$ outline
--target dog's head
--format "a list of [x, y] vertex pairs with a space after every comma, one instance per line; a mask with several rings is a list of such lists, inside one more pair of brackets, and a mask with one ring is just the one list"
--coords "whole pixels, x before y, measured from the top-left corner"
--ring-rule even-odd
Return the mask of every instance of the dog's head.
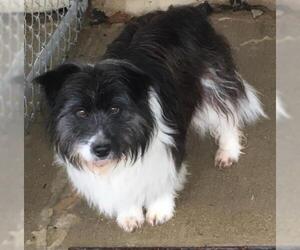
[[50, 117], [49, 126], [56, 152], [60, 159], [78, 167], [89, 167], [94, 168], [114, 164], [121, 160], [135, 161], [146, 149], [153, 130], [154, 123], [148, 100], [149, 85], [151, 80], [147, 75], [131, 64], [124, 62], [105, 61], [95, 65], [87, 65], [65, 64], [36, 78], [36, 82], [40, 83], [44, 89], [46, 98], [50, 108]]

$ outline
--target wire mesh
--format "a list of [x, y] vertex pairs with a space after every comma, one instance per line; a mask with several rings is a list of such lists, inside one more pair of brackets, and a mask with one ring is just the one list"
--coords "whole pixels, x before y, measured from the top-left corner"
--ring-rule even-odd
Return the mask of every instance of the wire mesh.
[[56, 65], [63, 62], [66, 58], [71, 46], [75, 44], [82, 24], [84, 13], [88, 4], [88, 0], [25, 0], [25, 25], [24, 29], [25, 35], [25, 89], [24, 102], [25, 124], [25, 128], [28, 129], [30, 123], [39, 109], [40, 105], [40, 88], [31, 82], [34, 78], [52, 68]]

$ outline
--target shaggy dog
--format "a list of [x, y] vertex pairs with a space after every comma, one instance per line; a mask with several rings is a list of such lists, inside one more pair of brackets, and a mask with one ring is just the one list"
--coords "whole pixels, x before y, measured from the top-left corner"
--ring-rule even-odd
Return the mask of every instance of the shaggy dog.
[[215, 165], [221, 168], [229, 167], [239, 159], [241, 148], [240, 141], [242, 127], [265, 115], [254, 89], [242, 79], [234, 64], [229, 46], [223, 37], [215, 32], [207, 17], [211, 10], [207, 3], [196, 6], [173, 7], [166, 11], [153, 12], [134, 19], [128, 24], [118, 38], [111, 43], [102, 59], [94, 65], [64, 64], [38, 77], [36, 81], [43, 86], [50, 109], [49, 127], [58, 163], [64, 165], [71, 181], [80, 194], [84, 196], [90, 204], [109, 217], [115, 217], [118, 225], [128, 232], [142, 225], [145, 219], [152, 225], [167, 222], [174, 214], [176, 192], [183, 188], [186, 172], [184, 161], [187, 132], [191, 124], [201, 133], [210, 133], [216, 140], [219, 146], [215, 158]]

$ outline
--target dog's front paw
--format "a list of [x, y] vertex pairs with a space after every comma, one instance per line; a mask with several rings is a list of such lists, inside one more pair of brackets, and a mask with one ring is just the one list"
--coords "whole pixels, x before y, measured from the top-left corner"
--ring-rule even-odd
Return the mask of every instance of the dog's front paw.
[[166, 222], [171, 219], [174, 215], [174, 202], [173, 198], [172, 198], [166, 197], [168, 198], [163, 198], [158, 200], [152, 204], [151, 205], [147, 210], [146, 217], [147, 222], [152, 226], [162, 224]]
[[173, 212], [153, 211], [149, 211], [151, 212], [147, 212], [146, 219], [149, 224], [153, 226], [165, 223], [166, 222], [172, 218], [174, 214]]
[[117, 221], [118, 225], [124, 230], [127, 232], [132, 232], [136, 229], [141, 227], [144, 221], [144, 219], [133, 217], [124, 217], [126, 218], [118, 219]]
[[221, 149], [218, 149], [218, 150], [215, 157], [215, 166], [221, 169], [225, 169], [230, 167], [237, 162], [238, 158], [238, 157], [232, 155], [229, 151]]
[[136, 229], [141, 227], [143, 225], [144, 221], [144, 217], [142, 209], [139, 209], [135, 211], [130, 211], [130, 213], [126, 214], [122, 214], [117, 217], [117, 222], [120, 227], [125, 231], [128, 232], [132, 232]]

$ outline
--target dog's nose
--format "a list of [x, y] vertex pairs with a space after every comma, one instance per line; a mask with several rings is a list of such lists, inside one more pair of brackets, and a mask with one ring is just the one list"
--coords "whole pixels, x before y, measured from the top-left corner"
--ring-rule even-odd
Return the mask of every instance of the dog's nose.
[[101, 158], [105, 157], [109, 155], [111, 149], [110, 144], [101, 144], [99, 145], [95, 145], [93, 148], [93, 150], [94, 154], [100, 158]]

